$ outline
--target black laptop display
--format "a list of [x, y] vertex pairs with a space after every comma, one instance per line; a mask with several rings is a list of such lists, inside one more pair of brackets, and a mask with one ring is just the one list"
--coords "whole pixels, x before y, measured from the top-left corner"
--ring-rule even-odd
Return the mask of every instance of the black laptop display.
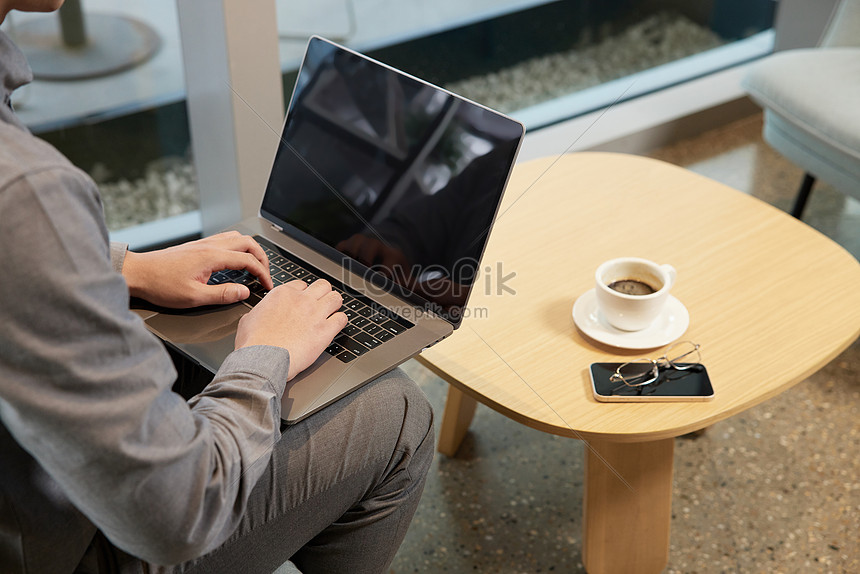
[[286, 233], [313, 243], [324, 253], [381, 286], [393, 282], [409, 289], [401, 294], [459, 325], [464, 305], [477, 274], [480, 255], [522, 135], [521, 126], [489, 110], [315, 37], [310, 43], [293, 95], [287, 122], [262, 205], [261, 215], [282, 225]]

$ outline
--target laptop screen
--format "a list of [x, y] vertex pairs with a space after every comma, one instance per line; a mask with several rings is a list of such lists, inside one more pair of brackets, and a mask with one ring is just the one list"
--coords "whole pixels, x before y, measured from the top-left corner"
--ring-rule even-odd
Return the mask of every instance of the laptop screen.
[[306, 242], [381, 286], [400, 286], [400, 293], [458, 325], [463, 315], [464, 305], [480, 271], [480, 259], [524, 131], [518, 122], [316, 36], [310, 40], [295, 88], [260, 213], [283, 227], [285, 232]]

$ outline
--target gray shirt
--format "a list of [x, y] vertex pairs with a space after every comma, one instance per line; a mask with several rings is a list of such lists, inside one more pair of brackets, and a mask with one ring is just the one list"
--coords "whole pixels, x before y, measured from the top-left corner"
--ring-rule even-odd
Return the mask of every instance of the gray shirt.
[[31, 79], [30, 70], [16, 46], [0, 31], [0, 268], [4, 272], [0, 284], [0, 572], [69, 572], [75, 568], [97, 528], [122, 549], [145, 560], [165, 564], [186, 560], [216, 548], [235, 529], [251, 490], [268, 463], [272, 444], [279, 439], [280, 403], [290, 362], [284, 349], [260, 346], [241, 349], [230, 355], [205, 391], [188, 402], [170, 390], [176, 374], [166, 351], [129, 309], [129, 292], [120, 273], [125, 246], [109, 244], [99, 194], [92, 180], [46, 143], [31, 135], [14, 115], [9, 104], [11, 91]]

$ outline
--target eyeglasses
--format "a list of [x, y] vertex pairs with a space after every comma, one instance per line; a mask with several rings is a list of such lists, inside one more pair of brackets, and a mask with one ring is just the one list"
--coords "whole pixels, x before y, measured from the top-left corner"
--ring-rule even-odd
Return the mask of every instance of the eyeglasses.
[[690, 341], [685, 341], [672, 346], [664, 355], [656, 359], [642, 358], [620, 365], [610, 377], [610, 381], [623, 384], [629, 387], [638, 387], [654, 383], [660, 378], [661, 370], [672, 369], [683, 371], [697, 366], [702, 361], [699, 350], [700, 345]]

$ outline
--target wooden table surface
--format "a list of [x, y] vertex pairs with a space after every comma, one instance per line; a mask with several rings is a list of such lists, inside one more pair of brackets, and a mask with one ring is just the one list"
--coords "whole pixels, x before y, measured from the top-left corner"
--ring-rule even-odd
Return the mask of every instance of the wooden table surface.
[[[422, 353], [421, 359], [467, 393], [521, 423], [553, 434], [620, 441], [640, 441], [677, 436], [712, 424], [774, 396], [812, 374], [844, 350], [860, 334], [860, 266], [853, 256], [814, 229], [761, 201], [682, 168], [649, 158], [609, 153], [579, 153], [517, 165], [482, 262], [484, 268], [467, 307], [472, 314], [452, 336]], [[706, 403], [614, 404], [596, 402], [591, 393], [588, 365], [598, 361], [619, 361], [645, 355], [659, 356], [660, 351], [624, 350], [602, 345], [580, 333], [570, 314], [575, 300], [593, 287], [595, 269], [603, 260], [635, 255], [675, 266], [679, 274], [672, 292], [689, 310], [691, 324], [682, 338], [698, 342], [715, 390], [715, 400]], [[499, 278], [516, 272], [499, 290]]]
[[[586, 440], [586, 467], [582, 558], [589, 573], [661, 572], [667, 563], [671, 517], [673, 437], [703, 428], [758, 404], [798, 383], [832, 360], [860, 335], [860, 264], [848, 252], [810, 227], [766, 203], [684, 169], [656, 160], [623, 154], [577, 153], [519, 164], [515, 169], [485, 253], [480, 276], [468, 305], [469, 315], [454, 335], [422, 353], [419, 360], [451, 384], [440, 432], [439, 451], [453, 456], [467, 430], [478, 401], [523, 424], [550, 433]], [[660, 355], [663, 349], [627, 350], [604, 345], [585, 336], [571, 319], [574, 301], [593, 288], [595, 268], [606, 259], [634, 255], [674, 266], [679, 274], [671, 293], [689, 310], [690, 325], [680, 339], [698, 342], [715, 391], [713, 401], [692, 403], [601, 403], [593, 399], [588, 371], [589, 363]], [[622, 553], [616, 545], [619, 539], [626, 540]]]

